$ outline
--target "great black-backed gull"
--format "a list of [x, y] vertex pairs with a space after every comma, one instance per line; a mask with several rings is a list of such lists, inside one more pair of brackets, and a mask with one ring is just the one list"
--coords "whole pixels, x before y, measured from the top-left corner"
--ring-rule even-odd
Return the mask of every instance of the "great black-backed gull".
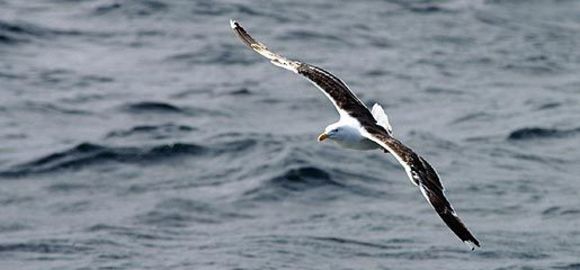
[[261, 55], [267, 58], [273, 64], [301, 75], [305, 77], [325, 94], [335, 106], [340, 116], [338, 121], [327, 126], [322, 134], [318, 137], [318, 141], [331, 140], [346, 148], [361, 150], [382, 149], [386, 152], [391, 153], [404, 168], [410, 180], [420, 191], [448, 227], [465, 243], [473, 250], [476, 247], [480, 247], [480, 243], [467, 228], [455, 212], [452, 206], [445, 196], [444, 189], [436, 171], [427, 161], [401, 142], [393, 137], [392, 129], [381, 105], [375, 104], [370, 112], [363, 102], [354, 95], [343, 81], [330, 73], [318, 67], [295, 60], [291, 60], [271, 51], [263, 44], [255, 40], [238, 22], [230, 20], [231, 27], [242, 42]]

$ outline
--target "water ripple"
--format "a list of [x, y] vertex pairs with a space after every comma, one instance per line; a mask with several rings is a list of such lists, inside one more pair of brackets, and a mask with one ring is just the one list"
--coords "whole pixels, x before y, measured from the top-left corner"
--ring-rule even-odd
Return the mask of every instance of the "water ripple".
[[221, 207], [216, 207], [207, 203], [188, 199], [175, 198], [164, 201], [158, 204], [155, 209], [141, 215], [137, 216], [137, 220], [141, 223], [149, 225], [172, 227], [180, 227], [191, 226], [196, 223], [207, 224], [214, 224], [227, 222], [238, 219], [245, 219], [250, 217], [250, 216], [237, 213], [232, 210], [228, 210]]
[[522, 140], [522, 141], [536, 139], [540, 139], [559, 138], [571, 136], [575, 135], [580, 133], [580, 128], [568, 129], [555, 129], [551, 128], [529, 127], [525, 127], [512, 131], [507, 138], [509, 140], [513, 140], [517, 141]]
[[117, 130], [110, 132], [106, 135], [106, 138], [121, 138], [134, 137], [138, 136], [143, 135], [157, 139], [161, 139], [171, 137], [183, 133], [189, 133], [198, 129], [185, 125], [179, 125], [168, 123], [169, 124], [153, 125], [139, 125], [131, 128], [127, 130]]
[[15, 166], [7, 171], [1, 172], [0, 175], [7, 176], [21, 176], [30, 174], [54, 172], [65, 169], [77, 169], [92, 165], [103, 164], [109, 162], [130, 163], [141, 164], [153, 162], [159, 162], [182, 156], [197, 156], [206, 152], [205, 148], [196, 144], [183, 143], [167, 144], [145, 147], [114, 147], [88, 143], [82, 143], [70, 149], [60, 152], [48, 155], [27, 163]]
[[286, 170], [283, 174], [271, 178], [264, 182], [258, 187], [245, 192], [244, 196], [253, 200], [261, 201], [280, 200], [298, 193], [302, 191], [310, 190], [321, 187], [343, 187], [343, 184], [334, 180], [329, 173], [319, 168], [311, 166], [305, 166], [294, 169]]
[[151, 101], [143, 101], [126, 105], [126, 110], [133, 113], [146, 113], [150, 112], [165, 113], [183, 113], [184, 110], [174, 105], [167, 103], [163, 102]]

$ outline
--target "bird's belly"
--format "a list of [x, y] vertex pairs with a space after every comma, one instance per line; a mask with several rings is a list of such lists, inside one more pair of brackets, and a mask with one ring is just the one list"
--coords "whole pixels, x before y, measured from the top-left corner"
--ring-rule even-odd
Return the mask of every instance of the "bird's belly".
[[343, 147], [346, 148], [358, 150], [371, 150], [379, 148], [380, 146], [374, 142], [365, 138], [360, 140], [354, 141], [337, 141], [338, 144]]

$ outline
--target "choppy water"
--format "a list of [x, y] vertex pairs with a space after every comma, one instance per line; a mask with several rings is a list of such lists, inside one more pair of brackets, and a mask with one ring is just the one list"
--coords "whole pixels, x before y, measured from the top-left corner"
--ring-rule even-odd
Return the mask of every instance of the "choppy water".
[[[252, 1], [38, 1], [0, 0], [0, 269], [572, 269], [580, 269], [580, 1], [533, 1]], [[340, 76], [368, 103], [379, 102], [384, 105], [398, 137], [426, 157], [439, 171], [455, 208], [483, 244], [483, 249], [470, 253], [440, 221], [392, 158], [378, 152], [354, 152], [315, 142], [316, 135], [337, 117], [331, 105], [316, 89], [293, 74], [274, 67], [245, 48], [232, 36], [228, 19], [235, 18], [273, 49], [326, 68]]]

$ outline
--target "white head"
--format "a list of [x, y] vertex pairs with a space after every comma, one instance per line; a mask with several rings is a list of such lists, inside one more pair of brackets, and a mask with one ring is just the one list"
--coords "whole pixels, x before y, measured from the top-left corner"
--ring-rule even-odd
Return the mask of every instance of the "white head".
[[326, 139], [330, 139], [337, 142], [342, 142], [354, 140], [358, 140], [359, 136], [357, 136], [359, 131], [349, 125], [345, 125], [341, 123], [333, 123], [335, 124], [328, 125], [323, 133], [318, 136], [318, 141], [323, 141]]
[[343, 123], [335, 123], [330, 125], [326, 127], [324, 132], [318, 137], [318, 141], [322, 141], [326, 139], [329, 139], [337, 143], [341, 146], [347, 148], [359, 150], [370, 150], [379, 148], [380, 146], [364, 137], [361, 133], [359, 127], [347, 123], [341, 122]]

